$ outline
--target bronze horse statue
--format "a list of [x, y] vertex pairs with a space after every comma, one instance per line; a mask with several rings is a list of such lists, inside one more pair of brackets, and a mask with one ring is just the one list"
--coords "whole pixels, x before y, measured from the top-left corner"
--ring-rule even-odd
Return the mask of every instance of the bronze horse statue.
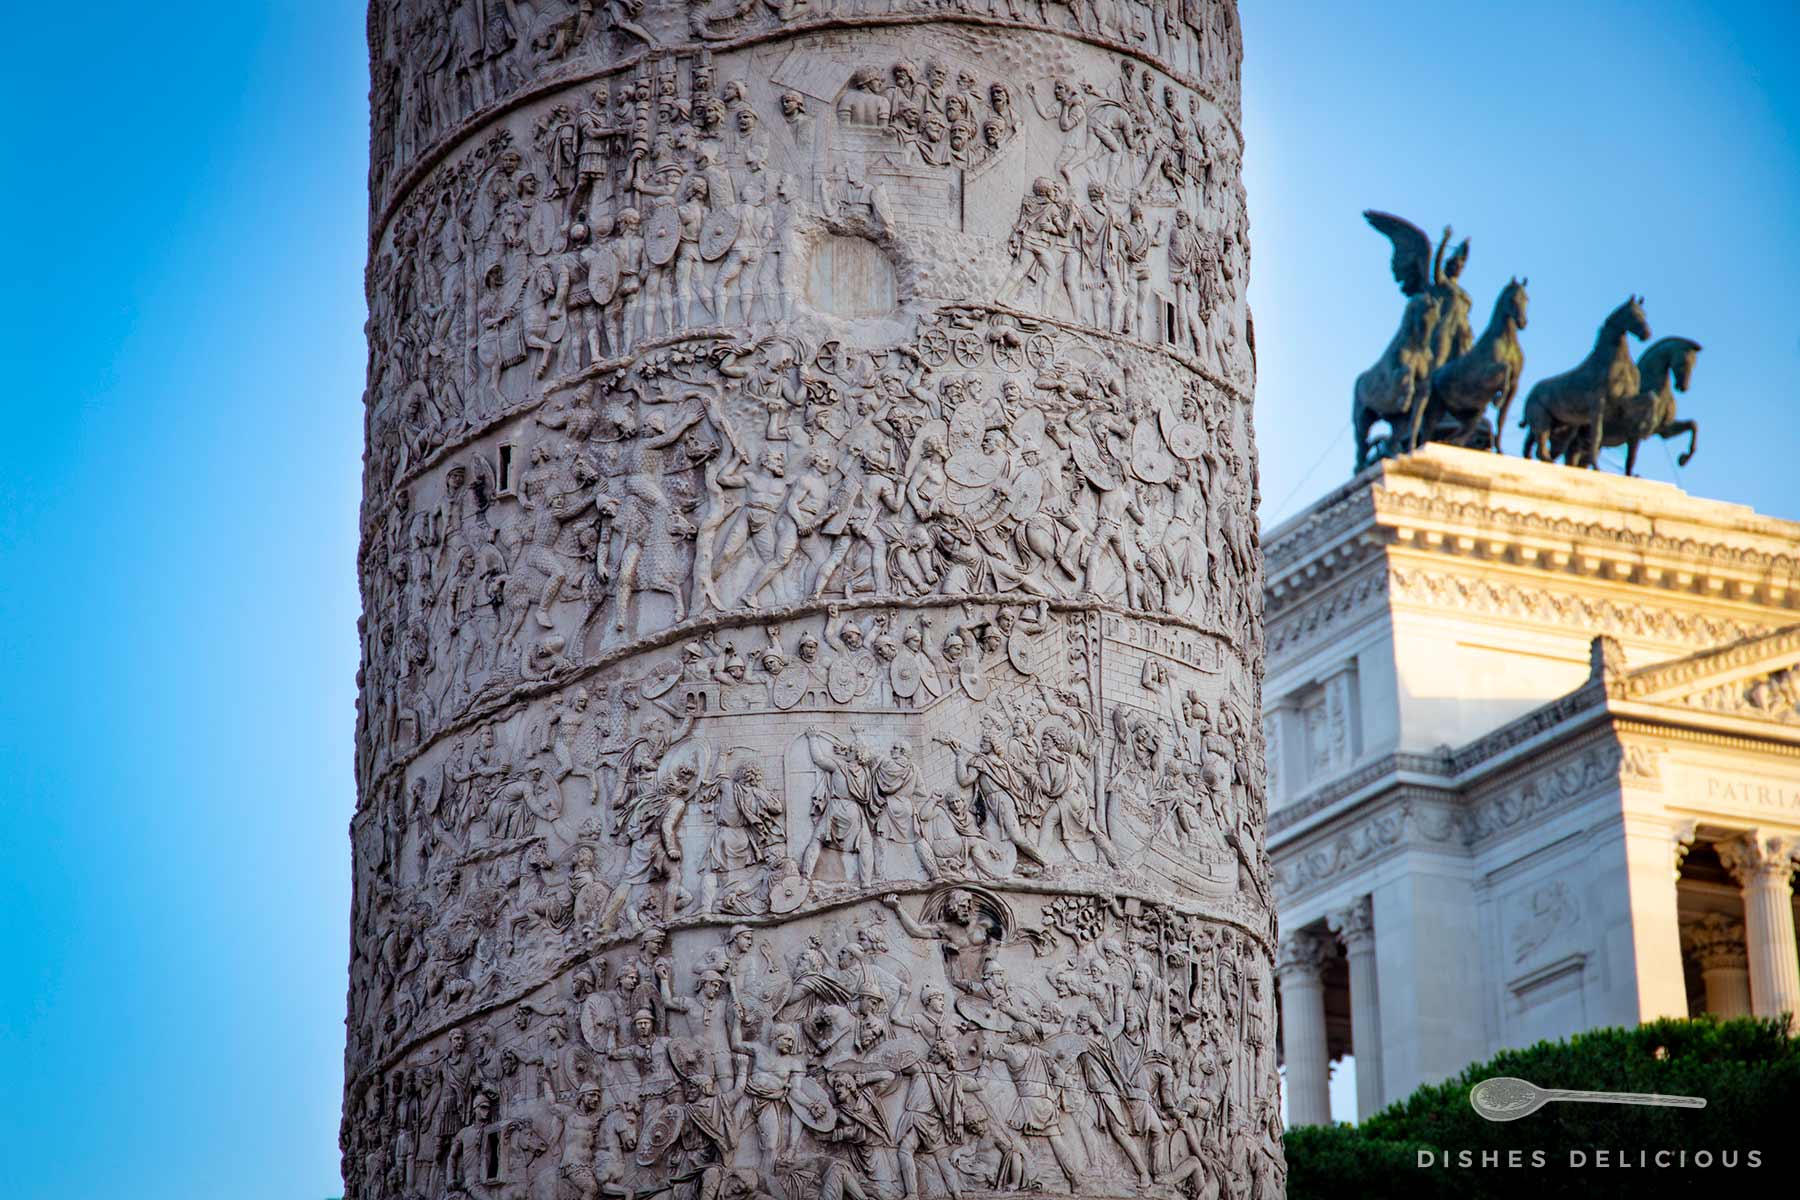
[[1454, 321], [1461, 291], [1455, 280], [1467, 258], [1468, 242], [1464, 242], [1446, 263], [1445, 253], [1452, 231], [1446, 228], [1434, 255], [1429, 237], [1415, 225], [1391, 214], [1370, 210], [1363, 214], [1371, 225], [1390, 239], [1393, 249], [1390, 268], [1408, 301], [1397, 332], [1377, 363], [1360, 375], [1354, 386], [1352, 419], [1356, 441], [1355, 469], [1360, 472], [1370, 460], [1369, 434], [1375, 423], [1384, 420], [1397, 435], [1404, 424], [1415, 437], [1432, 370], [1440, 365], [1439, 351], [1459, 354], [1468, 348], [1466, 336], [1438, 337], [1439, 325], [1448, 316]]
[[1650, 331], [1640, 297], [1631, 297], [1607, 316], [1587, 357], [1571, 371], [1539, 381], [1528, 393], [1520, 426], [1528, 430], [1522, 451], [1525, 457], [1551, 461], [1571, 450], [1576, 438], [1586, 430], [1592, 450], [1589, 465], [1597, 461], [1599, 447], [1603, 444], [1605, 417], [1608, 408], [1635, 397], [1641, 388], [1638, 368], [1630, 354], [1628, 338], [1648, 339]]
[[[1480, 431], [1487, 406], [1497, 406], [1492, 449], [1500, 451], [1498, 434], [1518, 386], [1525, 358], [1517, 334], [1527, 325], [1527, 280], [1512, 279], [1499, 293], [1488, 326], [1470, 348], [1431, 371], [1428, 397], [1413, 425], [1412, 438], [1416, 446], [1423, 430], [1425, 438], [1468, 446]], [[1445, 438], [1437, 434], [1446, 418], [1460, 422], [1460, 428]]]
[[[1653, 436], [1667, 439], [1687, 434], [1690, 446], [1677, 458], [1678, 465], [1687, 466], [1697, 447], [1697, 422], [1677, 419], [1675, 392], [1686, 392], [1701, 345], [1690, 339], [1677, 336], [1658, 339], [1636, 361], [1641, 383], [1640, 392], [1615, 406], [1610, 404], [1605, 415], [1603, 446], [1626, 445], [1625, 475], [1635, 474], [1635, 462], [1640, 442]], [[1564, 458], [1569, 465], [1587, 465], [1585, 454], [1578, 454], [1572, 445]]]

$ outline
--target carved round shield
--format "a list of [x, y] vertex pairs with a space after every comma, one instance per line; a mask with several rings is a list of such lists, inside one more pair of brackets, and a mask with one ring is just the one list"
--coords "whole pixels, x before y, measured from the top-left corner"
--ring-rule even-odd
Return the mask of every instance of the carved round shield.
[[1009, 480], [1007, 514], [1015, 520], [1028, 520], [1037, 514], [1042, 504], [1045, 487], [1043, 471], [1027, 468]]
[[1014, 668], [1027, 677], [1034, 676], [1047, 664], [1050, 653], [1042, 636], [1027, 632], [1022, 626], [1015, 626], [1008, 636], [1006, 647], [1008, 658]]
[[985, 999], [967, 994], [958, 996], [954, 1004], [956, 1011], [971, 1023], [982, 1029], [997, 1032], [1005, 1032], [1012, 1028], [1014, 1019]]
[[592, 302], [597, 305], [609, 304], [616, 295], [622, 272], [618, 257], [612, 246], [603, 244], [588, 250], [586, 258], [588, 268], [587, 284]]
[[1203, 426], [1197, 422], [1181, 420], [1165, 405], [1159, 412], [1158, 418], [1161, 431], [1168, 448], [1176, 457], [1186, 460], [1191, 460], [1199, 458], [1206, 444], [1206, 432]]
[[791, 709], [805, 696], [809, 681], [804, 672], [796, 670], [785, 670], [774, 678], [770, 686], [771, 699], [776, 708], [783, 710]]
[[980, 405], [972, 403], [961, 404], [952, 416], [947, 427], [948, 447], [953, 453], [979, 449], [986, 427], [984, 416]]
[[789, 1086], [787, 1097], [790, 1108], [803, 1124], [816, 1132], [829, 1132], [835, 1125], [837, 1113], [826, 1088], [816, 1080], [803, 1076], [795, 1076]]
[[958, 664], [957, 670], [960, 682], [967, 695], [973, 700], [979, 702], [987, 698], [992, 688], [979, 660], [971, 656], [963, 658]]
[[1153, 484], [1165, 483], [1174, 475], [1175, 461], [1165, 446], [1159, 429], [1146, 420], [1139, 420], [1134, 427], [1132, 439], [1132, 472], [1142, 481]]
[[702, 259], [709, 262], [719, 260], [730, 250], [738, 235], [740, 227], [740, 213], [734, 208], [714, 209], [703, 222], [699, 242], [699, 251]]
[[909, 699], [916, 695], [921, 685], [924, 665], [920, 655], [908, 648], [902, 648], [896, 655], [890, 666], [890, 682], [895, 696], [901, 699]]
[[639, 1165], [643, 1167], [654, 1166], [677, 1140], [685, 1123], [686, 1106], [681, 1104], [667, 1104], [644, 1124], [639, 1140], [636, 1157]]
[[1069, 451], [1087, 479], [1099, 490], [1108, 491], [1116, 489], [1122, 482], [1109, 464], [1104, 461], [1090, 436], [1078, 436], [1070, 440]]
[[639, 686], [640, 695], [646, 699], [656, 699], [667, 693], [673, 688], [680, 678], [680, 668], [672, 663], [667, 665], [660, 671], [652, 674], [643, 679]]
[[682, 1037], [670, 1038], [668, 1053], [672, 1064], [679, 1075], [686, 1080], [695, 1081], [712, 1075], [707, 1052], [701, 1043], [694, 1039]]
[[987, 456], [976, 450], [965, 450], [950, 456], [945, 465], [945, 473], [950, 480], [965, 487], [984, 488], [989, 487], [999, 479], [1005, 462], [1000, 456]]
[[554, 822], [561, 814], [560, 796], [554, 784], [542, 791], [528, 784], [526, 795], [527, 806], [536, 816], [546, 821]]
[[781, 915], [797, 911], [807, 898], [809, 891], [807, 880], [797, 875], [776, 878], [770, 885], [769, 894], [769, 906], [772, 913]]
[[841, 704], [846, 704], [868, 692], [872, 686], [877, 668], [875, 658], [870, 652], [865, 652], [841, 655], [833, 660], [827, 672], [827, 689], [833, 700]]
[[644, 223], [645, 255], [650, 263], [657, 266], [667, 265], [675, 256], [681, 240], [681, 218], [676, 206], [664, 204], [653, 208], [648, 218]]

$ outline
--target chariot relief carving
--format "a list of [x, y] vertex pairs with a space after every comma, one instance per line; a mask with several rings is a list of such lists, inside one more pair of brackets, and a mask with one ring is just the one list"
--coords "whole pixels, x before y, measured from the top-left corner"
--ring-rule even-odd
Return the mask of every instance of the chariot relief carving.
[[978, 1192], [1279, 1194], [1263, 749], [1258, 724], [1262, 643], [1243, 193], [1237, 182], [1235, 13], [1229, 4], [896, 6], [472, 0], [444, 7], [380, 0], [371, 7], [375, 118], [356, 819], [344, 1160], [349, 1195], [595, 1197], [671, 1189], [683, 1199], [888, 1200]]

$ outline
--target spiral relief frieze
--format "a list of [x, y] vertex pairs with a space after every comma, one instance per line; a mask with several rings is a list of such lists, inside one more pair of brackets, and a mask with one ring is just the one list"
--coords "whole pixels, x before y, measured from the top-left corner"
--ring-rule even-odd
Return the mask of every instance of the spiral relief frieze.
[[1260, 708], [1262, 563], [1256, 537], [1247, 221], [1238, 173], [1236, 16], [1231, 4], [910, 6], [376, 0], [370, 15], [374, 118], [357, 813], [343, 1152], [350, 1196], [916, 1197], [969, 1194], [1280, 1194]]

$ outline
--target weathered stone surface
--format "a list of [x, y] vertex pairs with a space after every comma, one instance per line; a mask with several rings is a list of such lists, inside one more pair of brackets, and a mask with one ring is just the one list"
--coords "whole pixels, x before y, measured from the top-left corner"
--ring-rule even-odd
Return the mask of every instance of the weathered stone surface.
[[344, 1163], [350, 1196], [598, 1197], [674, 1187], [679, 1200], [781, 1195], [882, 1200], [963, 1193], [1279, 1195], [1283, 1170], [1274, 1118], [1273, 967], [1260, 729], [1261, 567], [1255, 534], [1246, 222], [1238, 171], [1236, 16], [1232, 4], [935, 6], [376, 2], [369, 18], [375, 77], [363, 635]]

